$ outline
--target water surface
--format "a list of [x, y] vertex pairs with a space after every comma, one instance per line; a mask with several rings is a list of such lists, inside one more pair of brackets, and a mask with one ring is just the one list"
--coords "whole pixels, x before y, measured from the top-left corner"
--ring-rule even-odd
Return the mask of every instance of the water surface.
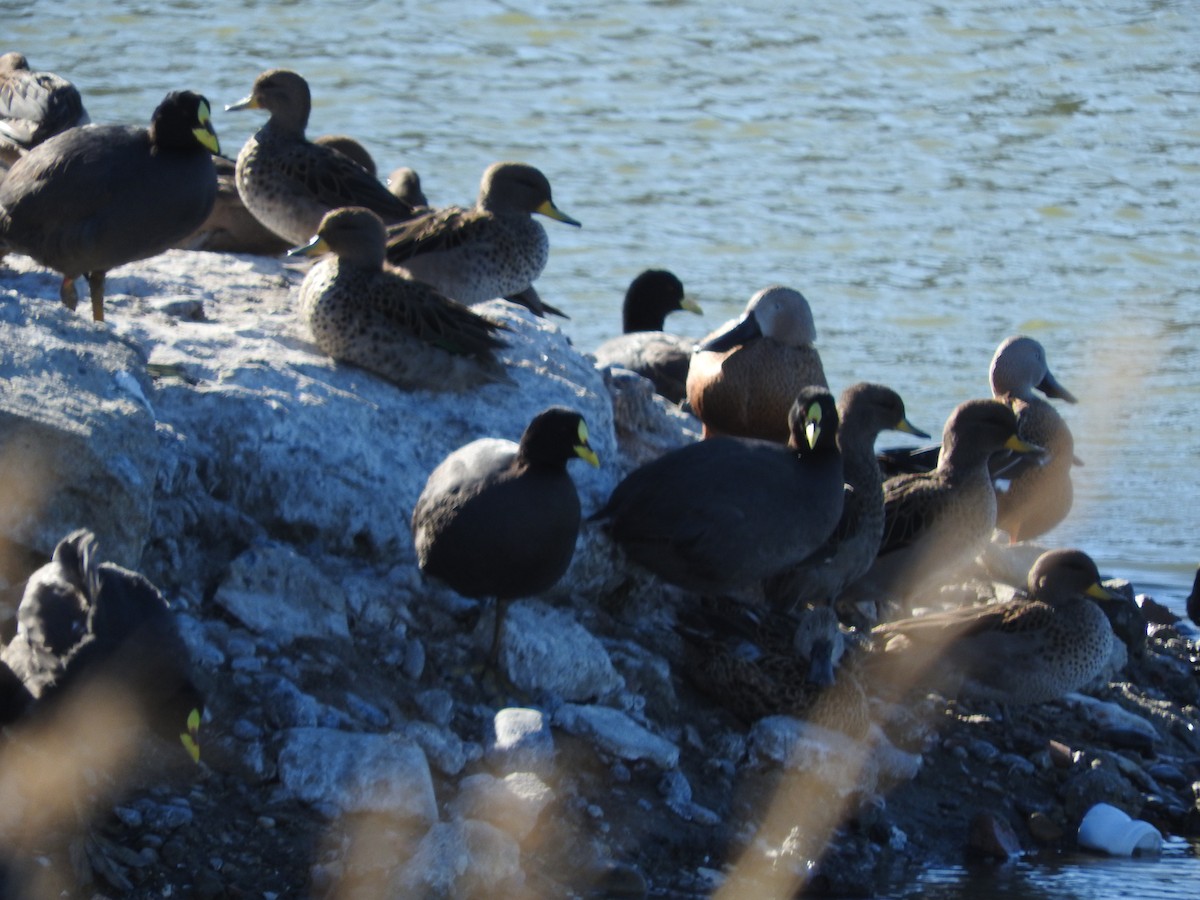
[[[1045, 343], [1052, 368], [1081, 401], [1065, 411], [1085, 467], [1077, 471], [1075, 510], [1046, 541], [1086, 548], [1106, 570], [1179, 607], [1200, 557], [1197, 408], [1200, 404], [1200, 231], [1195, 222], [1200, 203], [1200, 22], [1193, 3], [1156, 0], [975, 0], [947, 5], [909, 0], [697, 3], [674, 0], [580, 4], [563, 0], [373, 3], [111, 2], [102, 4], [1, 3], [4, 45], [77, 82], [95, 121], [143, 122], [168, 88], [196, 88], [219, 108], [244, 96], [261, 69], [287, 65], [306, 75], [315, 96], [309, 133], [345, 132], [365, 142], [384, 172], [401, 164], [416, 168], [433, 203], [468, 203], [488, 162], [504, 158], [527, 160], [550, 175], [558, 205], [585, 224], [579, 231], [548, 221], [553, 251], [539, 290], [572, 317], [564, 326], [584, 350], [619, 330], [619, 301], [630, 278], [647, 266], [671, 268], [706, 309], [704, 318], [676, 315], [671, 328], [698, 337], [737, 313], [753, 291], [777, 281], [802, 289], [813, 305], [827, 372], [835, 390], [857, 380], [883, 380], [903, 393], [913, 422], [935, 434], [956, 403], [985, 393], [992, 350], [1009, 334], [1027, 332]], [[1046, 874], [1045, 896], [1117, 896], [1128, 862], [1071, 867], [1067, 886]], [[1189, 849], [1155, 863], [1136, 863], [1150, 896], [1181, 896], [1172, 882], [1200, 877]], [[217, 113], [216, 124], [230, 156], [262, 121], [260, 113]], [[1016, 896], [1048, 869], [1015, 868]], [[976, 886], [943, 889], [929, 881], [926, 896], [958, 896]]]

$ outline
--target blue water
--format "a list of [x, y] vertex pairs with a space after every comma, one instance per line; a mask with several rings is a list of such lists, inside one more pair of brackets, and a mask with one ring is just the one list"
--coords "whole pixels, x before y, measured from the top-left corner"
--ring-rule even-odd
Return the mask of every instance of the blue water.
[[[619, 329], [619, 302], [629, 279], [646, 266], [671, 268], [707, 311], [703, 318], [674, 316], [670, 328], [698, 337], [735, 314], [755, 290], [778, 281], [804, 290], [814, 309], [827, 373], [835, 389], [857, 380], [882, 380], [902, 392], [912, 421], [934, 434], [957, 402], [987, 393], [987, 367], [995, 346], [1010, 333], [1028, 332], [1045, 343], [1052, 369], [1081, 402], [1064, 410], [1086, 466], [1077, 470], [1075, 510], [1046, 541], [1088, 549], [1104, 569], [1180, 610], [1200, 556], [1200, 439], [1195, 414], [1200, 405], [1200, 129], [1199, 20], [1194, 3], [1156, 0], [974, 0], [949, 5], [906, 0], [699, 3], [674, 0], [580, 4], [567, 0], [424, 2], [156, 3], [113, 0], [102, 4], [0, 3], [0, 44], [76, 81], [95, 121], [144, 121], [168, 88], [200, 89], [217, 109], [244, 96], [261, 69], [287, 65], [307, 76], [315, 98], [310, 133], [347, 132], [365, 142], [384, 173], [401, 164], [416, 168], [433, 203], [470, 203], [485, 165], [500, 158], [523, 159], [549, 174], [558, 205], [585, 224], [579, 231], [548, 222], [553, 254], [538, 289], [572, 318], [563, 325], [584, 350]], [[1141, 896], [1175, 896], [1200, 875], [1189, 848], [1154, 863], [1101, 863], [1057, 869], [1019, 864], [994, 881], [998, 896], [1114, 897], [1136, 876]], [[262, 123], [258, 113], [217, 113], [216, 125], [229, 155]], [[956, 869], [957, 887], [933, 879], [919, 890], [938, 897], [977, 895]]]

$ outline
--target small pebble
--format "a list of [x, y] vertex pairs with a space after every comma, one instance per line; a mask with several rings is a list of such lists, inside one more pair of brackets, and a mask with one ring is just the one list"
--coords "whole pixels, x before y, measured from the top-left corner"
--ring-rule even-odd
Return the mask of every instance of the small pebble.
[[1055, 740], [1051, 740], [1048, 745], [1048, 750], [1051, 762], [1058, 768], [1063, 769], [1070, 768], [1074, 763], [1074, 757], [1072, 749], [1065, 744]]

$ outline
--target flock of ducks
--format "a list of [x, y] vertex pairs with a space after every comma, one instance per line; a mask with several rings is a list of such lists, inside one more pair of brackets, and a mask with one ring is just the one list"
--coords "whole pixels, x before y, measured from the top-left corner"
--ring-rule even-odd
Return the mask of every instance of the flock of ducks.
[[[771, 285], [751, 297], [742, 316], [693, 345], [663, 330], [668, 313], [700, 310], [669, 271], [648, 270], [631, 284], [624, 303], [624, 335], [597, 349], [597, 362], [644, 373], [668, 402], [685, 404], [699, 419], [704, 437], [632, 471], [590, 518], [606, 531], [628, 566], [725, 609], [750, 597], [763, 604], [768, 647], [748, 656], [693, 622], [680, 632], [704, 664], [692, 666], [698, 682], [740, 710], [798, 710], [826, 671], [815, 648], [841, 641], [845, 622], [854, 621], [888, 648], [879, 658], [952, 661], [964, 691], [1010, 704], [1041, 702], [1082, 686], [1107, 660], [1111, 633], [1093, 599], [1107, 600], [1093, 562], [1081, 551], [1050, 551], [1031, 570], [1025, 599], [931, 616], [908, 617], [1002, 528], [1014, 542], [1042, 535], [1070, 510], [1073, 445], [1068, 427], [1045, 397], [1075, 401], [1050, 373], [1040, 343], [1022, 335], [1002, 342], [991, 364], [992, 398], [966, 400], [947, 419], [938, 448], [876, 456], [873, 444], [884, 429], [929, 437], [908, 422], [901, 396], [883, 384], [852, 384], [835, 403], [816, 347], [814, 314], [801, 292]], [[275, 68], [257, 77], [250, 94], [227, 110], [262, 109], [270, 116], [232, 162], [220, 157], [207, 100], [189, 91], [169, 93], [145, 129], [90, 124], [69, 82], [28, 68], [18, 53], [0, 57], [0, 134], [14, 161], [0, 185], [0, 251], [22, 252], [63, 275], [63, 301], [74, 307], [74, 279], [87, 275], [96, 319], [102, 318], [104, 273], [111, 267], [216, 234], [233, 244], [235, 213], [259, 229], [246, 244], [321, 256], [300, 286], [300, 311], [321, 351], [410, 389], [456, 391], [507, 380], [501, 357], [506, 330], [472, 306], [503, 296], [539, 315], [559, 314], [533, 287], [548, 258], [548, 238], [533, 214], [579, 226], [555, 205], [546, 175], [524, 163], [497, 162], [486, 169], [474, 207], [430, 208], [411, 169], [398, 173], [390, 188], [376, 178], [370, 156], [349, 138], [307, 139], [310, 88], [297, 72]], [[599, 466], [579, 413], [554, 407], [533, 418], [518, 444], [487, 438], [455, 450], [432, 472], [411, 517], [420, 569], [465, 596], [497, 600], [492, 659], [501, 641], [503, 604], [550, 589], [567, 571], [584, 517], [566, 464], [575, 457]], [[1005, 472], [1008, 488], [997, 494], [998, 469], [1015, 455], [1037, 460]]]

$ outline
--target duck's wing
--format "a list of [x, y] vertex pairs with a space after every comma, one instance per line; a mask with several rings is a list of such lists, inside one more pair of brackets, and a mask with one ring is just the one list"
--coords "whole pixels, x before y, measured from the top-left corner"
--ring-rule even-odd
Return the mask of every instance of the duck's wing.
[[447, 207], [427, 211], [413, 219], [388, 227], [387, 258], [392, 263], [402, 265], [407, 260], [423, 254], [452, 250], [475, 239], [480, 230], [486, 227], [486, 215], [474, 210], [457, 207]]

